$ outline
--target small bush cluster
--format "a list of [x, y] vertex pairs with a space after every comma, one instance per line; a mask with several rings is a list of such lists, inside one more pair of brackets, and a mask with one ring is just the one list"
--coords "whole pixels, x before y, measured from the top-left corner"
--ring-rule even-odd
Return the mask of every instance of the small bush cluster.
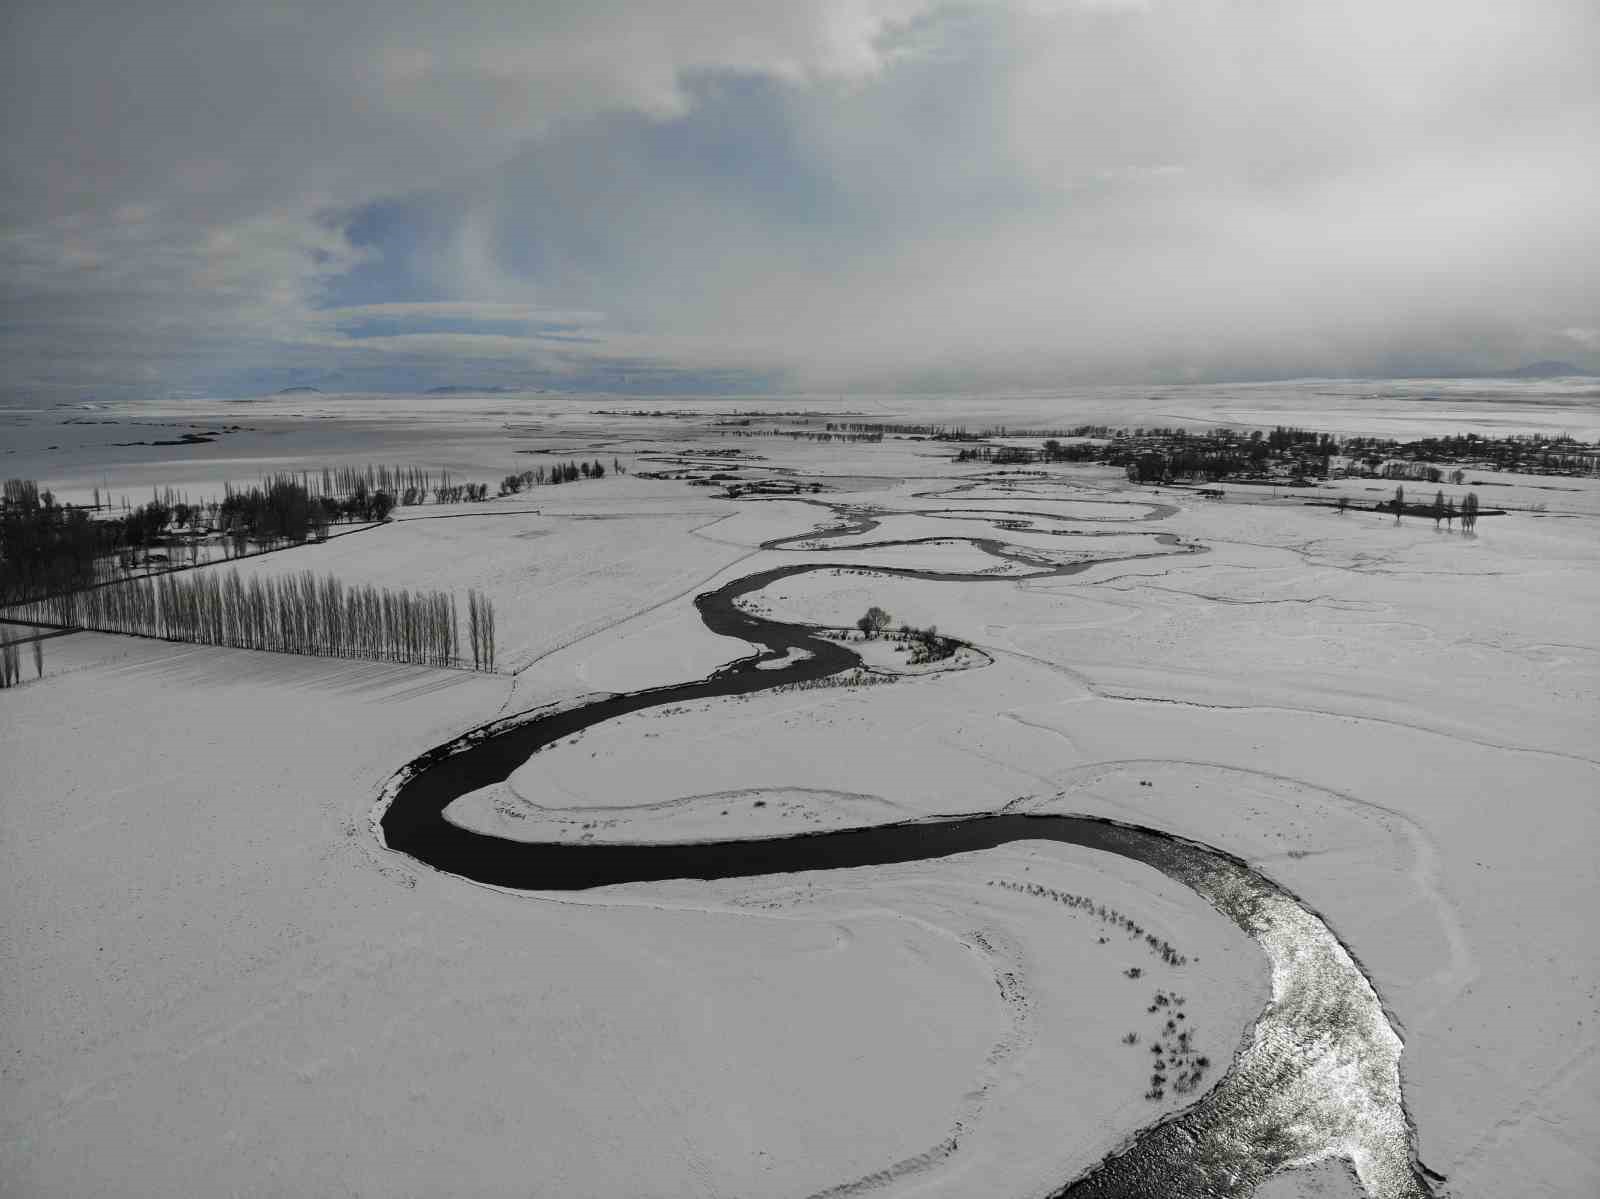
[[[1190, 1093], [1200, 1084], [1211, 1065], [1209, 1057], [1195, 1052], [1193, 1048], [1193, 1028], [1185, 1026], [1184, 996], [1157, 991], [1154, 1003], [1147, 1009], [1149, 1013], [1168, 1012], [1158, 1038], [1150, 1047], [1153, 1063], [1150, 1087], [1145, 1094], [1146, 1099], [1157, 1101], [1163, 1098], [1168, 1084], [1176, 1093]], [[1137, 1038], [1134, 1033], [1134, 1041], [1124, 1037], [1124, 1044], [1134, 1044]]]
[[908, 665], [922, 665], [947, 659], [953, 656], [962, 643], [952, 638], [939, 636], [936, 625], [923, 629], [908, 624], [891, 633], [887, 631], [892, 622], [892, 616], [881, 607], [873, 605], [854, 623], [864, 640], [881, 637], [898, 642], [910, 653]]
[[957, 639], [939, 636], [936, 625], [923, 629], [908, 625], [903, 627], [893, 635], [895, 639], [904, 643], [909, 651], [908, 665], [923, 665], [945, 660], [954, 656], [961, 644]]
[[898, 676], [876, 674], [859, 670], [827, 676], [820, 678], [785, 684], [772, 688], [772, 693], [780, 693], [832, 688], [845, 688], [866, 687], [891, 684], [897, 681]]
[[[1164, 1100], [1169, 1088], [1180, 1093], [1187, 1093], [1199, 1085], [1210, 1066], [1209, 1059], [1193, 1051], [1193, 1030], [1188, 1026], [1184, 996], [1159, 989], [1146, 1013], [1159, 1016], [1163, 1023], [1150, 1047], [1153, 1063], [1150, 1085], [1143, 1095], [1148, 1101]], [[1006, 880], [990, 880], [989, 884], [1018, 893], [1046, 898], [1093, 916], [1127, 933], [1134, 939], [1140, 939], [1169, 966], [1180, 966], [1188, 960], [1165, 941], [1150, 934], [1129, 918], [1086, 897], [1038, 884]], [[1130, 980], [1141, 979], [1146, 971], [1134, 965], [1121, 971]], [[1139, 1033], [1131, 1031], [1120, 1037], [1123, 1044], [1131, 1046], [1141, 1043]], [[1103, 934], [1097, 940], [1101, 945], [1109, 942]]]
[[1083, 911], [1127, 933], [1134, 939], [1143, 939], [1149, 949], [1162, 959], [1165, 964], [1176, 967], [1186, 964], [1187, 958], [1175, 950], [1168, 942], [1149, 933], [1129, 917], [1095, 902], [1092, 898], [1073, 894], [1037, 884], [1016, 882], [1008, 880], [992, 880], [989, 885], [998, 885], [1009, 890], [1050, 899], [1074, 909]]

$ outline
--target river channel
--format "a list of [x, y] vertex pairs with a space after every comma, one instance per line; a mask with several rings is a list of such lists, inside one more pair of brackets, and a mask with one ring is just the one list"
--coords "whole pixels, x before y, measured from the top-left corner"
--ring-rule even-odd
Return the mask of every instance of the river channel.
[[[1051, 1193], [1058, 1199], [1211, 1199], [1248, 1195], [1275, 1173], [1335, 1156], [1351, 1163], [1369, 1199], [1429, 1199], [1434, 1175], [1418, 1163], [1400, 1078], [1401, 1042], [1369, 978], [1324, 920], [1277, 883], [1225, 851], [1157, 830], [1085, 815], [984, 813], [819, 833], [711, 842], [579, 844], [513, 842], [464, 829], [444, 819], [444, 810], [462, 795], [504, 781], [542, 747], [628, 713], [667, 704], [743, 694], [840, 673], [861, 664], [856, 654], [812, 627], [767, 619], [742, 609], [735, 601], [796, 574], [841, 569], [935, 581], [1009, 582], [1070, 574], [1120, 558], [1052, 566], [992, 538], [941, 538], [968, 541], [998, 559], [1038, 570], [1002, 576], [832, 562], [789, 564], [750, 574], [695, 598], [706, 628], [765, 648], [700, 680], [595, 699], [576, 707], [537, 710], [487, 725], [417, 757], [393, 776], [375, 812], [377, 831], [387, 847], [440, 871], [487, 884], [527, 891], [568, 891], [634, 882], [752, 877], [801, 871], [856, 869], [946, 857], [1031, 839], [1066, 842], [1138, 861], [1191, 888], [1260, 946], [1271, 969], [1271, 1000], [1241, 1040], [1241, 1048], [1225, 1074], [1193, 1104], [1140, 1131], [1089, 1171]], [[838, 509], [847, 523], [823, 532], [767, 543], [771, 550], [870, 530], [872, 516]], [[1167, 554], [1204, 551], [1164, 533], [1156, 538]], [[914, 543], [885, 541], [851, 550]]]

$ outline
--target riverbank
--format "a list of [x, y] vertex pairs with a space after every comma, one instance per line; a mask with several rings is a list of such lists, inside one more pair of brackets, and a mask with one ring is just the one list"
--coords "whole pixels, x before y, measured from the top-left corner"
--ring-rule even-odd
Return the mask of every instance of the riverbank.
[[[514, 897], [409, 866], [365, 831], [372, 801], [400, 763], [500, 714], [584, 694], [668, 684], [753, 652], [744, 638], [691, 640], [692, 597], [771, 565], [800, 565], [832, 556], [759, 548], [834, 521], [795, 501], [718, 500], [706, 488], [609, 478], [568, 497], [564, 518], [603, 546], [607, 530], [675, 525], [652, 578], [610, 568], [599, 550], [564, 573], [549, 538], [480, 545], [478, 530], [551, 513], [419, 523], [360, 570], [461, 576], [528, 613], [528, 667], [513, 680], [91, 636], [53, 639], [45, 679], [1, 694], [0, 1192], [166, 1194], [199, 1178], [238, 1190], [448, 1190], [465, 1172], [487, 1193], [800, 1195], [874, 1178], [873, 1190], [1027, 1194], [1074, 1176], [1162, 1111], [1123, 1015], [1135, 960], [1103, 968], [1107, 946], [1063, 904], [990, 881], [1093, 895], [1219, 973], [1188, 993], [1227, 1055], [1262, 1008], [1257, 950], [1209, 907], [1161, 876], [1107, 855], [1032, 845], [961, 860], [763, 882], [655, 883], [555, 901]], [[846, 625], [879, 603], [898, 619], [974, 641], [994, 666], [855, 692], [840, 688], [724, 701], [738, 710], [737, 735], [717, 738], [713, 703], [544, 749], [529, 766], [524, 798], [643, 833], [661, 805], [682, 797], [741, 797], [699, 814], [728, 835], [768, 834], [802, 818], [783, 786], [864, 798], [894, 818], [1018, 806], [1088, 812], [1173, 831], [1239, 854], [1294, 891], [1339, 934], [1374, 981], [1405, 1040], [1402, 1073], [1423, 1158], [1459, 1193], [1569, 1194], [1595, 1177], [1588, 995], [1599, 972], [1582, 917], [1599, 902], [1589, 799], [1599, 647], [1588, 620], [1597, 602], [1595, 531], [1568, 495], [1561, 516], [1513, 512], [1460, 536], [1306, 508], [1172, 498], [1082, 470], [1029, 481], [1026, 502], [969, 479], [925, 443], [760, 447], [796, 470], [826, 470], [855, 507], [1095, 511], [1088, 500], [1125, 505], [1088, 528], [1142, 539], [1168, 532], [1209, 552], [1158, 556], [1024, 582], [857, 574], [787, 576], [752, 597], [775, 619]], [[567, 439], [596, 454], [651, 435], [575, 415]], [[953, 517], [916, 533], [955, 542], [982, 527]], [[652, 795], [639, 827], [597, 808]], [[677, 546], [705, 542], [711, 559], [671, 566]], [[670, 445], [716, 437], [675, 420]]]

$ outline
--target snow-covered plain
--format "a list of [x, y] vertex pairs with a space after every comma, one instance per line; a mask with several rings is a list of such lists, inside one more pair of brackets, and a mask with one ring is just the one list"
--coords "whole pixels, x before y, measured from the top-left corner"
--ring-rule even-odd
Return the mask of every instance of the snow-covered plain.
[[[831, 444], [754, 437], [735, 444], [775, 466], [834, 480], [816, 499], [882, 513], [876, 531], [760, 549], [841, 523], [830, 509], [628, 476], [528, 492], [480, 506], [410, 509], [388, 527], [243, 563], [245, 571], [332, 570], [348, 580], [488, 592], [499, 610], [500, 675], [304, 659], [83, 634], [48, 641], [46, 678], [0, 694], [0, 1098], [0, 1194], [278, 1193], [627, 1195], [1046, 1194], [1184, 1098], [1145, 1101], [1151, 992], [1181, 991], [1204, 1049], [1221, 1068], [1267, 995], [1256, 949], [1199, 899], [1154, 871], [1086, 850], [1034, 843], [926, 864], [743, 881], [639, 884], [562, 897], [503, 894], [423, 869], [374, 843], [365, 817], [386, 778], [415, 754], [500, 715], [583, 694], [681, 682], [753, 651], [700, 625], [692, 596], [767, 566], [827, 561], [855, 568], [787, 577], [750, 599], [770, 616], [848, 627], [870, 604], [977, 644], [993, 664], [864, 688], [813, 688], [641, 711], [539, 753], [504, 786], [459, 802], [451, 818], [528, 840], [741, 837], [1007, 807], [1113, 815], [1196, 838], [1250, 860], [1321, 913], [1369, 972], [1406, 1047], [1401, 1067], [1421, 1157], [1457, 1194], [1578, 1195], [1600, 1187], [1597, 940], [1596, 693], [1600, 677], [1600, 489], [1591, 481], [1472, 474], [1485, 504], [1522, 510], [1482, 520], [1475, 538], [1240, 487], [1221, 503], [1131, 486], [1093, 467], [1010, 483], [932, 443]], [[450, 405], [298, 397], [345, 460], [417, 461], [488, 481], [535, 460], [515, 452], [545, 446], [650, 468], [649, 450], [727, 447], [708, 401], [705, 418], [595, 416], [643, 403], [495, 399]], [[1330, 385], [1291, 391], [1171, 389], [1143, 415], [1430, 433], [1594, 418], [1569, 398], [1368, 396]], [[1059, 426], [1103, 417], [1118, 395], [952, 407], [876, 401], [870, 418]], [[1090, 896], [1156, 930], [1193, 959], [1176, 969], [1102, 934], [1092, 919], [996, 884], [1010, 879]], [[1063, 556], [1132, 558], [1036, 579], [960, 540], [975, 536]], [[1274, 1179], [1261, 1195], [1358, 1194], [1338, 1169]], [[873, 564], [970, 573], [1005, 565], [988, 578], [941, 582], [866, 574]], [[43, 458], [30, 473], [65, 490], [118, 466], [86, 461], [53, 478]], [[299, 428], [286, 400], [249, 406], [251, 423]], [[1041, 513], [1023, 530], [975, 519], [987, 510]], [[162, 464], [142, 461], [111, 485], [145, 485]], [[231, 459], [235, 480], [289, 464]], [[907, 536], [936, 541], [882, 550], [847, 548]], [[183, 462], [191, 487], [216, 464]]]

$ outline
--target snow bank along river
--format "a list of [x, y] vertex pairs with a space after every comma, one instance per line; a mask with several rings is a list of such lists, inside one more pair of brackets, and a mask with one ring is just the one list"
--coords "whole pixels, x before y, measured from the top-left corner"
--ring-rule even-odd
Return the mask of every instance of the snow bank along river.
[[[736, 600], [791, 575], [836, 567], [802, 563], [748, 575], [695, 599], [709, 630], [767, 647], [701, 680], [602, 698], [576, 707], [537, 710], [482, 727], [413, 760], [389, 780], [373, 816], [385, 845], [434, 868], [487, 884], [524, 890], [559, 891], [664, 879], [715, 879], [863, 867], [944, 857], [1023, 840], [1056, 840], [1112, 853], [1149, 865], [1195, 891], [1260, 945], [1271, 966], [1271, 1001], [1246, 1034], [1228, 1072], [1193, 1105], [1134, 1135], [1124, 1147], [1054, 1193], [1058, 1196], [1170, 1197], [1174, 1199], [1247, 1195], [1274, 1173], [1334, 1156], [1350, 1161], [1371, 1199], [1421, 1199], [1434, 1194], [1428, 1171], [1417, 1162], [1398, 1069], [1402, 1045], [1369, 979], [1323, 920], [1277, 884], [1222, 850], [1158, 831], [1083, 815], [994, 813], [780, 837], [696, 843], [516, 843], [458, 827], [444, 818], [444, 809], [462, 795], [505, 780], [541, 747], [623, 714], [687, 700], [736, 695], [835, 674], [859, 663], [855, 653], [803, 626], [768, 620], [738, 608]], [[993, 581], [995, 576], [876, 567], [873, 572], [933, 580]], [[969, 540], [996, 557], [1037, 565], [991, 539]], [[1101, 562], [1049, 567], [1026, 577], [1069, 574]], [[808, 539], [865, 531], [858, 515], [848, 525]], [[1163, 535], [1166, 552], [1199, 552]]]

